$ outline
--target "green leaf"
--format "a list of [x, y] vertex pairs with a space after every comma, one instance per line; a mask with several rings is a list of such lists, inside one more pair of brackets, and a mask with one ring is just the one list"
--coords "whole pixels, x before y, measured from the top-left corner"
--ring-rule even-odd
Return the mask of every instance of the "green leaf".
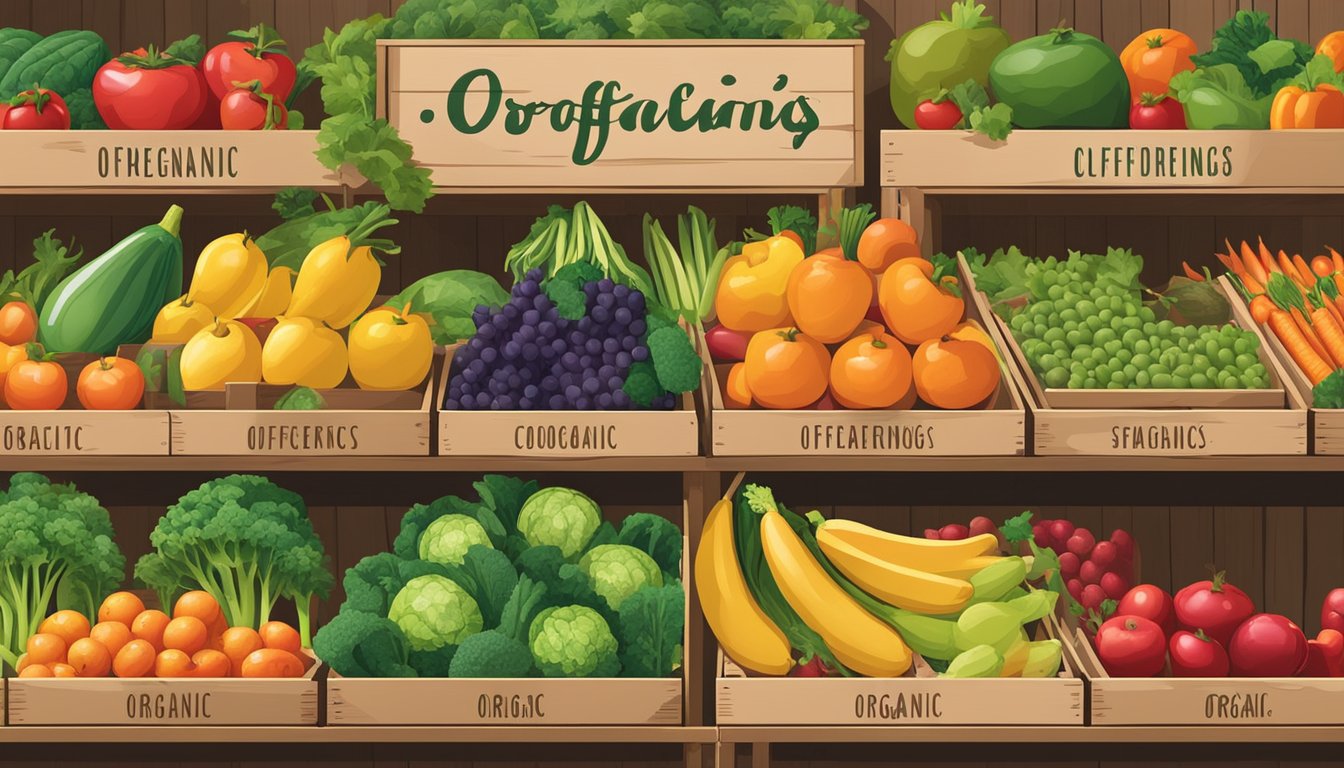
[[1248, 53], [1247, 57], [1259, 66], [1261, 73], [1267, 73], [1280, 68], [1290, 66], [1295, 63], [1295, 47], [1292, 41], [1275, 39], [1266, 42]]
[[[987, 91], [980, 83], [973, 79], [968, 79], [947, 91], [946, 98], [954, 103], [961, 110], [963, 117], [963, 123], [977, 110], [990, 107], [990, 99]], [[966, 128], [966, 123], [961, 126]]]
[[198, 34], [192, 34], [170, 44], [162, 52], [169, 57], [182, 59], [194, 65], [200, 62], [206, 52], [206, 48]]
[[492, 276], [469, 270], [450, 270], [429, 275], [420, 279], [386, 302], [390, 306], [400, 310], [409, 303], [412, 313], [426, 315], [431, 319], [430, 330], [435, 344], [446, 345], [472, 336], [476, 329], [471, 315], [478, 305], [497, 307], [507, 303], [509, 295]]
[[314, 202], [319, 198], [319, 193], [312, 189], [300, 187], [287, 187], [277, 192], [271, 206], [282, 219], [290, 220], [316, 213]]
[[385, 119], [368, 120], [356, 113], [336, 114], [324, 120], [318, 133], [318, 159], [325, 166], [334, 170], [347, 163], [382, 190], [390, 206], [394, 209], [421, 212], [432, 193], [429, 170], [415, 165], [412, 160], [412, 149]]
[[1013, 113], [1011, 106], [999, 102], [991, 107], [977, 109], [969, 114], [968, 119], [970, 128], [974, 131], [982, 134], [996, 141], [1003, 141], [1012, 131], [1013, 127], [1012, 123]]

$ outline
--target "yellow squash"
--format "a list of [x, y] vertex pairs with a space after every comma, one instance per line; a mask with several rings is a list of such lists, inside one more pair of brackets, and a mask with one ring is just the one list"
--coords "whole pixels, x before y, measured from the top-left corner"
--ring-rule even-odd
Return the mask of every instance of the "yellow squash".
[[983, 534], [965, 539], [949, 541], [934, 540], [894, 534], [852, 521], [839, 519], [826, 521], [817, 531], [817, 541], [825, 547], [828, 541], [847, 544], [877, 559], [936, 574], [960, 573], [971, 567], [972, 573], [990, 562], [987, 558], [997, 556], [998, 540], [993, 534]]
[[267, 259], [247, 233], [236, 233], [219, 237], [207, 245], [199, 255], [188, 293], [193, 300], [213, 309], [218, 317], [229, 319], [244, 316], [243, 312], [255, 302], [265, 284], [267, 273]]
[[294, 273], [290, 268], [281, 266], [271, 270], [268, 274], [263, 288], [252, 305], [245, 309], [242, 317], [257, 318], [268, 318], [277, 317], [286, 313], [291, 301]]
[[895, 677], [904, 674], [911, 666], [912, 654], [897, 631], [869, 613], [830, 578], [778, 511], [770, 510], [761, 517], [762, 548], [769, 567], [784, 597], [808, 627], [819, 634], [840, 662], [854, 671], [869, 677]]
[[695, 576], [701, 607], [709, 624], [725, 653], [743, 667], [762, 674], [779, 676], [787, 673], [793, 665], [790, 644], [781, 630], [771, 620], [759, 605], [750, 591], [738, 561], [734, 538], [731, 501], [725, 499], [718, 502], [712, 509], [705, 522], [702, 537], [695, 556]]
[[381, 270], [369, 246], [353, 247], [349, 237], [339, 236], [320, 244], [311, 250], [302, 263], [294, 286], [287, 314], [306, 317], [323, 322], [335, 329], [345, 328], [368, 308], [377, 290], [381, 277]]
[[775, 236], [762, 241], [747, 243], [740, 254], [725, 261], [716, 291], [715, 308], [718, 320], [726, 327], [736, 331], [757, 332], [791, 324], [787, 293], [788, 282], [793, 269], [804, 261], [804, 255], [800, 246], [789, 237]]
[[433, 359], [433, 343], [428, 326], [423, 317], [412, 314], [409, 302], [399, 313], [389, 308], [380, 308], [365, 314], [349, 331], [349, 371], [362, 390], [406, 390], [418, 386], [429, 372]]
[[164, 306], [155, 318], [150, 343], [167, 344], [184, 344], [202, 329], [212, 324], [216, 316], [209, 307], [198, 301], [193, 301], [191, 295], [185, 295]]
[[255, 334], [245, 325], [238, 321], [221, 319], [195, 334], [183, 347], [179, 364], [183, 386], [186, 391], [222, 390], [227, 382], [259, 382], [261, 378], [261, 346]]
[[282, 385], [296, 385], [321, 389], [336, 388], [345, 378], [348, 368], [347, 346], [339, 333], [309, 319], [301, 317], [285, 317], [270, 331], [262, 351], [262, 377], [268, 383]]
[[968, 581], [937, 575], [878, 558], [836, 537], [819, 538], [818, 542], [825, 556], [857, 586], [877, 598], [903, 609], [923, 614], [944, 614], [959, 611], [968, 603], [975, 591]]

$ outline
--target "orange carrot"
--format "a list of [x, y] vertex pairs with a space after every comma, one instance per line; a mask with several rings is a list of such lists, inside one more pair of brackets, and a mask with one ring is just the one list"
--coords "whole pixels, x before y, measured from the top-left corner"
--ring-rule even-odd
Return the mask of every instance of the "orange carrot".
[[1187, 261], [1183, 261], [1182, 265], [1185, 276], [1191, 280], [1197, 282], [1201, 282], [1205, 281], [1205, 277], [1190, 266]]
[[1282, 343], [1289, 355], [1314, 385], [1325, 379], [1332, 372], [1332, 368], [1312, 346], [1287, 311], [1276, 308], [1270, 315], [1268, 325]]
[[1312, 269], [1299, 253], [1292, 256], [1294, 266], [1304, 287], [1308, 287], [1315, 282], [1315, 276]]
[[1273, 273], [1282, 271], [1278, 263], [1274, 258], [1262, 239], [1258, 239], [1259, 256], [1261, 261], [1264, 266], [1267, 275]]
[[1278, 253], [1277, 260], [1281, 271], [1300, 286], [1303, 280], [1298, 276], [1297, 271], [1290, 257], [1282, 249]]
[[1317, 354], [1324, 360], [1331, 359], [1324, 345], [1316, 334], [1309, 318], [1304, 310], [1294, 306], [1290, 311], [1291, 316], [1306, 340]]
[[1249, 245], [1244, 240], [1241, 245], [1241, 259], [1245, 265], [1247, 273], [1262, 285], [1266, 284], [1268, 279], [1268, 274], [1265, 269], [1263, 264]]
[[1256, 323], [1263, 325], [1267, 323], [1271, 314], [1276, 308], [1271, 300], [1267, 296], [1262, 293], [1254, 297], [1251, 301], [1249, 306], [1252, 317]]
[[1337, 251], [1333, 248], [1327, 246], [1327, 250], [1329, 251], [1334, 267], [1334, 271], [1337, 273], [1344, 273], [1344, 257]]
[[1324, 307], [1333, 306], [1328, 304], [1312, 311], [1311, 318], [1316, 333], [1329, 354], [1329, 359], [1333, 361], [1335, 367], [1344, 367], [1344, 329], [1338, 319]]

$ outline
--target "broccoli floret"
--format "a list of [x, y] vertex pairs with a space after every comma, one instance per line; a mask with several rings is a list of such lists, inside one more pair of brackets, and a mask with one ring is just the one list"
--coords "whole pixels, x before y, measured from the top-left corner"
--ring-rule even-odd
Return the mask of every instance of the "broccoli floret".
[[387, 618], [364, 612], [344, 610], [319, 630], [314, 640], [314, 652], [340, 675], [348, 677], [416, 677], [417, 673], [408, 663], [408, 643], [400, 628]]
[[188, 589], [179, 581], [177, 572], [156, 552], [151, 552], [142, 556], [134, 566], [134, 578], [146, 588], [154, 591], [159, 601], [159, 605], [166, 607], [175, 605], [177, 598]]
[[677, 578], [681, 570], [683, 539], [681, 530], [673, 523], [667, 519], [654, 514], [641, 512], [630, 515], [622, 523], [617, 543], [633, 546], [650, 555], [666, 575]]
[[547, 590], [540, 607], [575, 605], [587, 607], [597, 611], [610, 624], [615, 625], [618, 615], [594, 589], [587, 575], [575, 564], [567, 562], [558, 548], [553, 546], [538, 546], [525, 551], [518, 559], [516, 563], [521, 575], [546, 586]]
[[623, 674], [632, 677], [664, 677], [673, 674], [680, 656], [684, 629], [685, 593], [680, 581], [658, 587], [652, 586], [643, 587], [625, 600], [619, 608], [620, 658]]
[[409, 664], [417, 673], [421, 677], [448, 677], [452, 662], [459, 648], [457, 645], [448, 645], [432, 650], [411, 650], [409, 657]]
[[[452, 514], [466, 515], [479, 523], [489, 537], [492, 545], [497, 548], [504, 546], [508, 533], [495, 508], [495, 499], [493, 494], [488, 500], [473, 502], [454, 496], [447, 496], [439, 498], [427, 505], [417, 504], [410, 508], [403, 517], [399, 533], [394, 542], [393, 549], [398, 556], [410, 560], [420, 558], [420, 541], [426, 529], [440, 518]], [[514, 503], [510, 493], [517, 490], [511, 485], [501, 484], [496, 487], [501, 493], [501, 497], [509, 504]], [[512, 519], [516, 519], [518, 509], [505, 507], [501, 510]], [[478, 484], [479, 491], [483, 484]]]
[[560, 316], [570, 320], [577, 320], [583, 317], [588, 309], [588, 300], [583, 288], [588, 284], [601, 280], [604, 276], [601, 270], [593, 264], [586, 261], [581, 261], [566, 265], [555, 272], [546, 282], [543, 289], [547, 296], [555, 305]]
[[702, 362], [684, 331], [676, 327], [665, 327], [649, 332], [646, 342], [655, 370], [659, 384], [666, 390], [673, 393], [683, 393], [696, 389], [701, 382]]
[[1313, 387], [1313, 407], [1323, 409], [1335, 409], [1344, 408], [1344, 369], [1336, 370]]
[[450, 677], [467, 678], [491, 677], [502, 678], [529, 677], [533, 672], [533, 660], [526, 641], [528, 629], [546, 593], [546, 586], [524, 576], [518, 582], [505, 607], [499, 627], [472, 636], [463, 642], [454, 658], [450, 672]]
[[655, 400], [662, 397], [667, 393], [658, 380], [653, 363], [646, 361], [632, 363], [622, 388], [631, 399], [632, 403], [641, 408], [649, 408]]
[[605, 618], [592, 608], [576, 605], [547, 608], [537, 615], [529, 629], [529, 646], [538, 669], [545, 677], [614, 677], [620, 672], [620, 662], [617, 654], [618, 644]]

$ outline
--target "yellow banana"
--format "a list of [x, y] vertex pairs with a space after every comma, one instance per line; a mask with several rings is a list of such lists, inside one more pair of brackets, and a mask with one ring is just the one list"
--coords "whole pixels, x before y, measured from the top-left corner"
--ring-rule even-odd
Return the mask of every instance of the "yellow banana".
[[188, 293], [192, 300], [211, 308], [219, 318], [230, 319], [243, 316], [243, 311], [252, 305], [261, 292], [267, 278], [267, 261], [264, 254], [246, 233], [235, 233], [219, 237], [204, 247], [198, 258]]
[[828, 525], [823, 525], [817, 541], [827, 558], [856, 585], [873, 596], [900, 608], [924, 614], [943, 614], [958, 611], [968, 603], [975, 589], [968, 581], [950, 578], [907, 567], [897, 563], [879, 559], [839, 537], [825, 535]]
[[948, 569], [960, 569], [965, 561], [983, 556], [996, 555], [998, 546], [997, 538], [991, 534], [983, 534], [965, 539], [950, 541], [933, 540], [890, 533], [853, 521], [836, 519], [827, 521], [819, 527], [817, 535], [819, 542], [825, 538], [846, 543], [878, 559], [933, 573], [944, 573]]
[[749, 590], [737, 558], [734, 539], [731, 501], [726, 499], [718, 502], [711, 510], [706, 520], [694, 564], [696, 582], [701, 606], [707, 620], [724, 651], [739, 664], [758, 673], [777, 676], [786, 674], [793, 665], [790, 644], [783, 633], [762, 610]]
[[368, 246], [352, 247], [349, 237], [339, 236], [322, 243], [312, 249], [302, 263], [294, 286], [287, 315], [300, 316], [323, 322], [334, 329], [345, 328], [368, 308], [377, 290], [381, 275], [381, 269]]
[[830, 578], [782, 516], [776, 510], [769, 510], [762, 516], [761, 527], [762, 548], [772, 574], [787, 601], [809, 627], [820, 635], [839, 661], [856, 672], [871, 677], [898, 677], [911, 667], [912, 654], [899, 634], [890, 626], [870, 614]]
[[1004, 557], [996, 555], [981, 555], [957, 562], [951, 562], [927, 570], [927, 572], [955, 579], [968, 579], [988, 567], [1003, 561]]

